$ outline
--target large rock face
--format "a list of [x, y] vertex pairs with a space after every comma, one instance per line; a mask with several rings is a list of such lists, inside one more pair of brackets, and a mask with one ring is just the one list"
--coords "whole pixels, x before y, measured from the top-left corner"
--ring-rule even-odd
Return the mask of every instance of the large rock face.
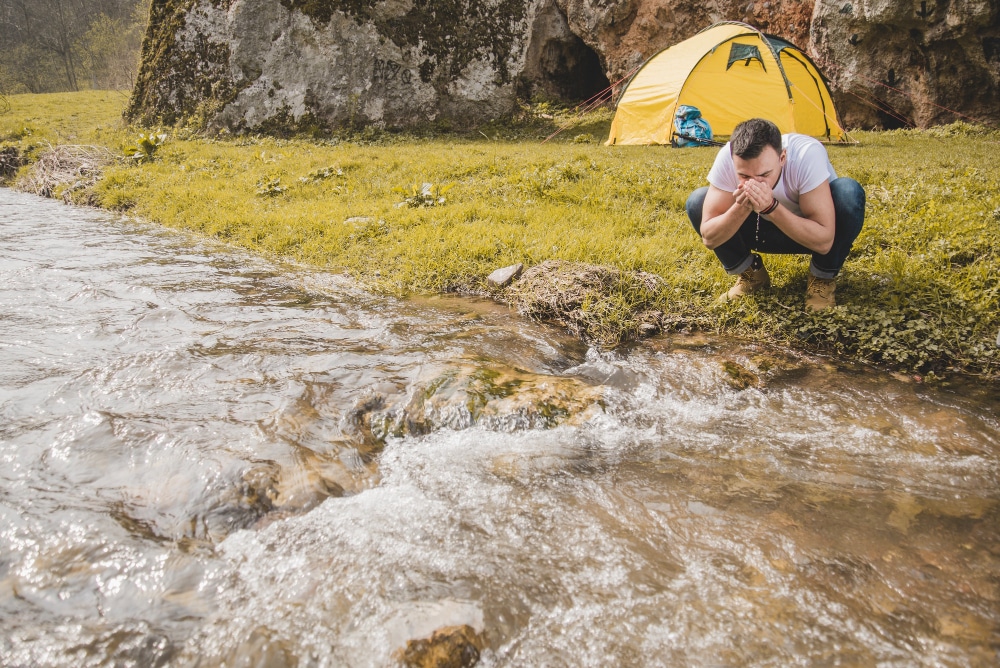
[[1000, 124], [1000, 3], [994, 0], [818, 0], [813, 14], [810, 49], [836, 89], [838, 107], [849, 126], [921, 127], [960, 120], [971, 120], [992, 125]]
[[898, 127], [912, 124], [920, 127], [966, 119], [993, 125], [1000, 124], [1000, 4], [995, 0], [712, 0], [626, 0], [619, 2], [603, 0], [556, 0], [567, 15], [570, 29], [600, 54], [615, 82], [656, 52], [689, 37], [714, 22], [730, 19], [745, 22], [806, 49], [830, 80], [832, 91], [846, 128]]
[[149, 122], [193, 121], [195, 125], [227, 126], [237, 130], [305, 129], [310, 126], [381, 124], [399, 126], [444, 119], [466, 123], [499, 116], [513, 109], [519, 89], [537, 87], [559, 97], [589, 94], [586, 82], [594, 76], [580, 76], [581, 66], [597, 73], [597, 91], [603, 76], [598, 58], [572, 33], [552, 0], [251, 0], [153, 0], [140, 75], [128, 115]]
[[617, 81], [657, 52], [689, 37], [718, 21], [741, 21], [754, 26], [767, 33], [778, 35], [803, 48], [807, 46], [813, 7], [812, 0], [769, 0], [765, 2], [741, 0], [626, 0], [620, 3], [601, 0], [557, 0], [567, 15], [570, 28], [589, 45], [598, 51], [608, 64], [612, 81]]
[[470, 124], [511, 112], [518, 97], [540, 94], [570, 100], [585, 99], [628, 74], [650, 56], [719, 20], [741, 20], [806, 48], [828, 75], [846, 127], [928, 125], [966, 117], [992, 124], [1000, 122], [1000, 34], [996, 0], [621, 0], [153, 0], [141, 71], [128, 116], [149, 123], [184, 123], [237, 130], [285, 131], [351, 125], [407, 126], [424, 123]]

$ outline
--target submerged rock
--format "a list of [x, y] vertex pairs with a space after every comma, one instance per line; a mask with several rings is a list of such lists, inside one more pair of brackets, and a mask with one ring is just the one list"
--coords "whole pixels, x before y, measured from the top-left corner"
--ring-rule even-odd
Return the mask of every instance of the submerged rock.
[[551, 428], [564, 423], [574, 424], [587, 419], [602, 410], [603, 400], [601, 390], [573, 377], [546, 376], [493, 363], [487, 366], [466, 364], [439, 371], [415, 384], [407, 395], [392, 397], [373, 395], [362, 399], [351, 413], [350, 420], [362, 441], [380, 443], [389, 437], [426, 434], [442, 428], [465, 429], [476, 425], [499, 431]]
[[469, 668], [477, 663], [486, 644], [483, 635], [478, 633], [469, 625], [442, 628], [434, 632], [430, 638], [412, 640], [408, 641], [406, 647], [398, 651], [394, 658], [408, 668]]
[[263, 626], [259, 626], [252, 631], [247, 639], [233, 650], [226, 659], [225, 665], [237, 667], [266, 667], [291, 666], [298, 665], [294, 652], [288, 647], [288, 643], [271, 630]]
[[760, 378], [754, 373], [739, 363], [729, 360], [722, 361], [722, 367], [726, 374], [726, 379], [727, 383], [737, 390], [741, 390], [753, 387], [758, 387], [760, 384]]

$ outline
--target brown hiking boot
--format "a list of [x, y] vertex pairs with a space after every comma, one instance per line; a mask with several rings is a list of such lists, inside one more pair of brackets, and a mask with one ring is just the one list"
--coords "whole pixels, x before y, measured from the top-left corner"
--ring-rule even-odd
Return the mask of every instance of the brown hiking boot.
[[[750, 268], [741, 273], [735, 285], [717, 299], [717, 303], [721, 304], [735, 300], [754, 292], [768, 288], [771, 284], [768, 273], [758, 255]], [[759, 268], [754, 268], [753, 264], [759, 264]]]
[[835, 295], [836, 283], [836, 279], [825, 279], [816, 277], [810, 274], [808, 280], [805, 301], [805, 306], [807, 310], [819, 311], [832, 307], [836, 305]]

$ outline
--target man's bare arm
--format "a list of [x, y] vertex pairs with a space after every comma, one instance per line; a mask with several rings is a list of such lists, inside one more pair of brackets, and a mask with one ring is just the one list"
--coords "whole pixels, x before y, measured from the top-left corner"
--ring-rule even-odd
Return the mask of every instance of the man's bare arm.
[[742, 192], [733, 193], [727, 192], [710, 185], [704, 201], [702, 220], [700, 231], [703, 242], [709, 249], [713, 249], [729, 240], [737, 231], [743, 222], [753, 209], [749, 200]]
[[827, 254], [832, 247], [835, 233], [835, 211], [829, 184], [825, 180], [820, 186], [800, 196], [799, 205], [803, 215], [797, 216], [785, 207], [780, 205], [767, 217], [789, 237], [806, 248], [821, 254]]

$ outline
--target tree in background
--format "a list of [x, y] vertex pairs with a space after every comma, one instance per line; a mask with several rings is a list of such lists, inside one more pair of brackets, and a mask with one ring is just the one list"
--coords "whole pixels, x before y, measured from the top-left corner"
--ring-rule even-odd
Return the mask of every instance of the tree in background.
[[64, 79], [57, 60], [51, 53], [34, 49], [25, 44], [15, 44], [9, 47], [5, 45], [0, 55], [0, 91], [10, 94], [46, 92], [54, 90], [66, 90]]
[[77, 90], [82, 87], [101, 88], [129, 88], [133, 84], [138, 62], [139, 49], [148, 11], [149, 0], [0, 0], [0, 91], [32, 93]]
[[131, 16], [123, 18], [113, 18], [105, 14], [99, 15], [91, 24], [79, 43], [82, 64], [90, 77], [90, 87], [96, 89], [130, 90], [134, 85], [138, 66], [138, 59], [148, 14], [148, 2], [139, 2], [134, 8]]

